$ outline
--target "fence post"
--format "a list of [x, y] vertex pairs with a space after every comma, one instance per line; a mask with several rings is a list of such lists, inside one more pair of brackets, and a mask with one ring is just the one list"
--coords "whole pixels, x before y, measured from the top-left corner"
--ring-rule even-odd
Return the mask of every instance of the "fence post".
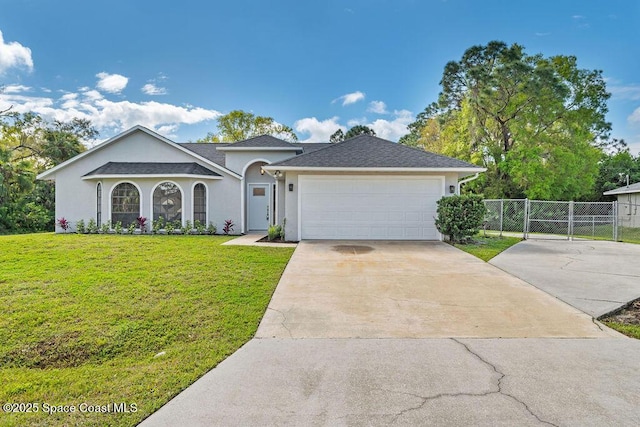
[[523, 239], [528, 239], [529, 225], [529, 212], [530, 206], [529, 199], [527, 198], [525, 199], [524, 210], [523, 232]]
[[613, 206], [613, 210], [612, 208], [613, 214], [613, 240], [614, 242], [618, 241], [618, 224], [619, 226], [618, 217], [618, 204], [617, 200], [612, 202]]
[[504, 199], [500, 199], [500, 237], [504, 236], [503, 235], [503, 223], [504, 205]]
[[569, 204], [568, 221], [568, 231], [567, 229], [568, 236], [568, 240], [572, 240], [573, 232], [574, 211], [574, 202], [570, 200]]

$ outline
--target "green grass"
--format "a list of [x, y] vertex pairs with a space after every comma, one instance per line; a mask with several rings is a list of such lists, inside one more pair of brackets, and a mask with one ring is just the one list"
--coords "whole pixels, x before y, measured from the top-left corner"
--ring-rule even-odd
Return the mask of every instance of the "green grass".
[[523, 240], [521, 238], [511, 237], [489, 236], [485, 237], [482, 235], [477, 235], [474, 239], [474, 243], [464, 244], [460, 244], [458, 243], [454, 244], [455, 247], [473, 255], [485, 261], [488, 261], [500, 253], [519, 242]]
[[640, 339], [640, 325], [636, 325], [620, 323], [616, 322], [602, 322], [607, 326], [623, 334], [636, 339]]
[[618, 236], [619, 240], [624, 242], [640, 244], [640, 228], [624, 227], [618, 227]]
[[[132, 236], [31, 234], [0, 237], [0, 402], [39, 403], [40, 411], [35, 414], [0, 413], [0, 425], [95, 425], [128, 426], [136, 424], [235, 351], [253, 336], [293, 249], [286, 248], [219, 246], [230, 238], [205, 236]], [[136, 413], [85, 413], [44, 415], [42, 405], [106, 405], [113, 402], [137, 405]]]

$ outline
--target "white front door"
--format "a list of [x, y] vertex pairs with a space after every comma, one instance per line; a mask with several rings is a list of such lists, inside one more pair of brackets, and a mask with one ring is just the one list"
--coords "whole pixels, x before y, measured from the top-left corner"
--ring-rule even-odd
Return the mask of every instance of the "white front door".
[[270, 184], [248, 184], [247, 211], [248, 211], [248, 230], [267, 230], [270, 223]]

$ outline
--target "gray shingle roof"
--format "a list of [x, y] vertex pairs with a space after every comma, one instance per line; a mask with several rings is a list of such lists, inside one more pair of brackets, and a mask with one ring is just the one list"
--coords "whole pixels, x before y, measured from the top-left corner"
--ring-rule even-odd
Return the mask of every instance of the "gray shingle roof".
[[420, 149], [409, 147], [369, 135], [360, 135], [339, 143], [329, 144], [322, 148], [270, 165], [272, 166], [307, 167], [336, 167], [391, 168], [472, 168], [483, 169], [478, 166], [453, 158], [424, 151]]
[[262, 135], [260, 136], [254, 137], [243, 141], [237, 142], [231, 144], [227, 144], [227, 147], [231, 147], [238, 148], [242, 147], [251, 148], [265, 148], [282, 147], [291, 148], [292, 144], [278, 138], [268, 135]]
[[229, 145], [225, 143], [180, 143], [181, 146], [223, 167], [226, 167], [226, 163], [225, 152], [216, 150], [219, 147], [223, 147]]
[[104, 175], [177, 175], [194, 175], [217, 176], [222, 176], [217, 173], [206, 168], [196, 163], [161, 163], [139, 162], [109, 162], [83, 176]]
[[635, 193], [640, 192], [640, 182], [638, 183], [632, 184], [628, 186], [621, 187], [611, 190], [607, 191], [602, 194], [606, 195], [611, 195], [622, 194]]
[[302, 148], [304, 153], [312, 152], [325, 147], [332, 145], [331, 143], [291, 143], [291, 145]]
[[[242, 144], [240, 143], [231, 144], [223, 143], [180, 143], [181, 146], [223, 167], [226, 167], [226, 152], [217, 150], [220, 147], [226, 147], [230, 145]], [[312, 152], [330, 145], [330, 143], [289, 143], [275, 138], [271, 137], [268, 139], [262, 139], [262, 143], [275, 140], [287, 145], [278, 144], [275, 147], [290, 147], [301, 148], [303, 153]], [[256, 146], [258, 148], [273, 147], [273, 146], [264, 145]]]

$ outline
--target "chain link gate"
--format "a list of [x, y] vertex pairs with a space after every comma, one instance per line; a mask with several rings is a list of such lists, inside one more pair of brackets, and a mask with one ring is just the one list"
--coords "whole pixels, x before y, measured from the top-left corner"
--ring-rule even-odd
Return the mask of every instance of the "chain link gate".
[[501, 233], [506, 232], [522, 234], [523, 238], [556, 238], [563, 235], [568, 239], [575, 237], [583, 238], [617, 240], [618, 225], [617, 202], [589, 202], [543, 201], [523, 199], [488, 199], [483, 202], [487, 208], [484, 225], [485, 230], [497, 231]]

